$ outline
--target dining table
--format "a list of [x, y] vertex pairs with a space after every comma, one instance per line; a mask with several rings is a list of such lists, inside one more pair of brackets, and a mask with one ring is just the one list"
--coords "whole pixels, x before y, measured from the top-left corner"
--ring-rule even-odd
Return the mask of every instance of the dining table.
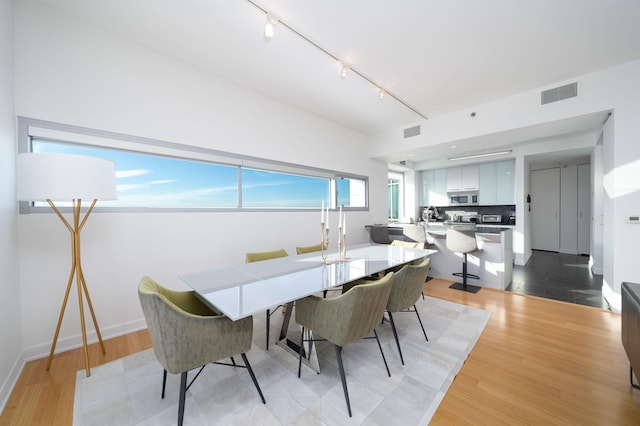
[[[351, 282], [370, 277], [405, 264], [411, 263], [434, 254], [438, 250], [405, 247], [382, 244], [365, 243], [349, 247], [342, 255], [336, 250], [321, 251], [206, 270], [180, 275], [179, 278], [194, 290], [195, 294], [204, 302], [233, 320], [237, 320], [260, 313], [276, 306], [285, 305], [283, 320], [278, 341], [278, 345], [298, 355], [300, 347], [293, 340], [287, 337], [291, 315], [295, 301], [310, 295], [326, 292]], [[314, 348], [311, 346], [306, 349], [305, 363], [318, 372], [319, 368]]]

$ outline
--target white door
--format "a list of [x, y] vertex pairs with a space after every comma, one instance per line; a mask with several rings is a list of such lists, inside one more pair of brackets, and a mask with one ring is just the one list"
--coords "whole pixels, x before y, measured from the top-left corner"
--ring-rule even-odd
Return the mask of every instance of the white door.
[[574, 254], [578, 253], [577, 247], [578, 243], [578, 203], [577, 186], [578, 172], [577, 165], [565, 165], [560, 170], [560, 246], [559, 250], [561, 253]]
[[530, 213], [532, 237], [532, 249], [551, 251], [559, 251], [559, 236], [560, 232], [559, 225], [560, 187], [560, 168], [552, 168], [554, 169], [537, 170], [531, 171], [531, 201], [530, 205], [531, 209]]
[[591, 171], [590, 164], [583, 164], [578, 166], [578, 187], [577, 191], [578, 207], [578, 254], [590, 254], [591, 226]]

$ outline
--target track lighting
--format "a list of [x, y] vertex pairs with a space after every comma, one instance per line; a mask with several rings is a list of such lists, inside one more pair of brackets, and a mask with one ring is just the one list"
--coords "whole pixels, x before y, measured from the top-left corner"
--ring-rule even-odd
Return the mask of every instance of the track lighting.
[[345, 64], [338, 56], [323, 47], [293, 27], [285, 20], [279, 18], [273, 15], [266, 9], [262, 6], [258, 4], [256, 0], [245, 0], [266, 15], [266, 20], [263, 37], [263, 42], [269, 42], [274, 35], [275, 29], [275, 25], [279, 25], [306, 42], [311, 46], [342, 65], [340, 75], [343, 80], [348, 74], [352, 73], [371, 84], [374, 88], [378, 90], [379, 98], [382, 99], [387, 95], [395, 100], [405, 107], [426, 120], [428, 117], [409, 104], [393, 92], [383, 89], [375, 80], [353, 66]]

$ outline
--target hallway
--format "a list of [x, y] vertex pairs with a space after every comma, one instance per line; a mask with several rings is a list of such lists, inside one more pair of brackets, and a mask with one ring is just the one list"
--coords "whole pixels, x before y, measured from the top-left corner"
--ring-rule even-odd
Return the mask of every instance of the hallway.
[[534, 250], [531, 257], [525, 266], [514, 266], [512, 284], [505, 290], [521, 293], [567, 302], [606, 309], [609, 309], [609, 305], [602, 295], [602, 276], [592, 274], [588, 266], [589, 257]]

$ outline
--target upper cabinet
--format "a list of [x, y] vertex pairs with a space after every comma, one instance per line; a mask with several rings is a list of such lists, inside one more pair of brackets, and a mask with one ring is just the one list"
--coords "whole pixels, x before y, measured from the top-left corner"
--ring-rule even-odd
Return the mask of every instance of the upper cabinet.
[[514, 166], [515, 164], [514, 160], [507, 160], [496, 162], [479, 164], [479, 205], [506, 205], [515, 204]]
[[422, 171], [422, 205], [427, 206], [444, 206], [448, 205], [447, 188], [447, 169], [438, 169], [436, 170], [432, 170]]
[[475, 191], [479, 189], [479, 173], [477, 165], [473, 165], [467, 166], [446, 169], [447, 188], [447, 192], [466, 191]]

